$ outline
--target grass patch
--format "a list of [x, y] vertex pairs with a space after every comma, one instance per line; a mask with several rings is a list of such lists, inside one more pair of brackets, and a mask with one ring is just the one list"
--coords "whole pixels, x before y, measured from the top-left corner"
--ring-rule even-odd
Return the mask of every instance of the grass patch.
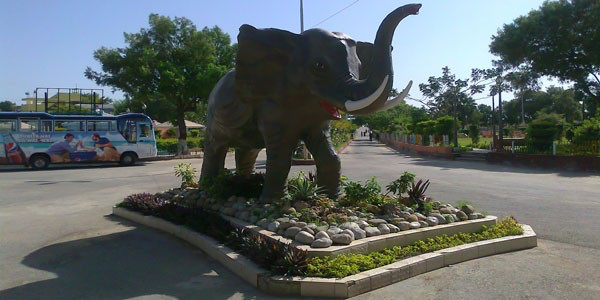
[[488, 228], [484, 227], [483, 231], [476, 233], [460, 233], [450, 236], [444, 235], [419, 241], [404, 247], [397, 246], [368, 254], [356, 254], [340, 255], [333, 258], [327, 257], [314, 258], [310, 260], [307, 268], [306, 275], [312, 277], [341, 278], [383, 266], [405, 258], [470, 243], [513, 235], [519, 235], [523, 234], [523, 229], [513, 217], [507, 217], [494, 226]]

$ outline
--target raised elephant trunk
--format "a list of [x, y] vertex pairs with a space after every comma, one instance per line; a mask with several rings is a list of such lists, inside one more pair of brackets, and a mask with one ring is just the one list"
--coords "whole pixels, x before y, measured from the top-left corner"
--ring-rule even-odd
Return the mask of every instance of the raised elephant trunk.
[[[365, 80], [357, 80], [353, 82], [348, 82], [349, 91], [346, 94], [352, 95], [354, 100], [345, 100], [345, 107], [348, 112], [358, 115], [370, 114], [391, 106], [392, 103], [386, 103], [393, 85], [393, 73], [391, 53], [391, 45], [394, 31], [401, 20], [408, 16], [417, 14], [422, 5], [420, 4], [410, 4], [398, 8], [392, 12], [383, 20], [378, 29], [375, 40], [372, 52], [369, 72]], [[401, 93], [406, 96], [411, 84]]]

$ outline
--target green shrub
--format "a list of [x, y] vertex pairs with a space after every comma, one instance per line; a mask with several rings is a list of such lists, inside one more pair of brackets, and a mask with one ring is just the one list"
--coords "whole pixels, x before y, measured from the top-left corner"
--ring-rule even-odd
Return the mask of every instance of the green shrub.
[[175, 128], [169, 128], [167, 131], [167, 136], [168, 134], [169, 138], [176, 138], [177, 136], [177, 129]]
[[190, 165], [192, 164], [188, 163], [184, 164], [185, 163], [179, 163], [178, 165], [174, 167], [176, 177], [180, 177], [182, 181], [181, 184], [181, 188], [191, 187], [195, 187], [197, 186], [196, 179], [196, 174], [197, 170]]
[[310, 172], [308, 177], [304, 172], [300, 171], [298, 175], [289, 179], [287, 185], [287, 189], [289, 196], [291, 200], [306, 200], [310, 201], [315, 200], [324, 196], [324, 188], [317, 186], [317, 182]]
[[474, 144], [478, 144], [480, 139], [480, 135], [479, 126], [475, 125], [476, 124], [471, 124], [470, 126], [469, 124], [469, 129], [468, 134], [471, 139], [473, 145]]
[[372, 178], [363, 184], [363, 185], [358, 182], [350, 181], [342, 181], [342, 188], [346, 196], [340, 200], [340, 204], [344, 206], [354, 206], [363, 207], [369, 204], [378, 205], [383, 204], [383, 196], [379, 193], [381, 193], [381, 187], [374, 176]]
[[555, 114], [539, 114], [537, 118], [532, 121], [526, 129], [526, 136], [528, 144], [535, 150], [545, 152], [549, 151], [552, 147], [553, 141], [560, 139], [564, 124], [564, 120], [561, 115]]
[[368, 254], [357, 254], [339, 255], [335, 257], [318, 257], [310, 259], [307, 268], [306, 275], [313, 277], [341, 278], [383, 266], [408, 257], [479, 241], [493, 239], [511, 235], [519, 235], [523, 234], [523, 229], [514, 218], [507, 217], [494, 226], [488, 228], [484, 226], [483, 231], [476, 233], [460, 233], [450, 236], [444, 235], [419, 241], [403, 247], [397, 246]]
[[[158, 151], [162, 151], [170, 153], [176, 153], [177, 151], [178, 140], [175, 138], [162, 139], [156, 138], [157, 146]], [[204, 144], [204, 138], [187, 138], [186, 141], [189, 149], [203, 148]]]
[[410, 185], [415, 182], [414, 181], [415, 175], [409, 172], [405, 171], [401, 176], [401, 177], [393, 181], [389, 184], [386, 187], [387, 192], [390, 193], [394, 194], [399, 198], [401, 197], [403, 193], [406, 193], [409, 189]]
[[589, 119], [584, 121], [582, 125], [575, 128], [573, 135], [573, 142], [578, 143], [595, 142], [600, 141], [600, 117], [596, 118]]

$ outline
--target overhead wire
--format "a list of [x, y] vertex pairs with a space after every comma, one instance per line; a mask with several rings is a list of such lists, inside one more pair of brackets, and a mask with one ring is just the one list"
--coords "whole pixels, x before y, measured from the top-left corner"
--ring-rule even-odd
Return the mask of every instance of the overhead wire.
[[330, 19], [339, 14], [345, 10], [356, 4], [356, 3], [360, 1], [361, 0], [355, 0], [355, 1], [343, 8], [337, 12], [324, 19], [316, 24], [311, 26], [311, 28], [313, 28], [325, 22]]

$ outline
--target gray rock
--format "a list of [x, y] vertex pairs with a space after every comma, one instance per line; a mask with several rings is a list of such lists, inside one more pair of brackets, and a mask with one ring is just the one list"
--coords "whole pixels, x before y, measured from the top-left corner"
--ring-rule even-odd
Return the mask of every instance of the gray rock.
[[298, 211], [302, 210], [303, 209], [309, 208], [310, 206], [307, 202], [303, 201], [296, 201], [295, 203], [294, 201], [293, 207]]
[[369, 221], [367, 222], [373, 226], [378, 226], [380, 224], [387, 224], [387, 222], [385, 220], [381, 219], [369, 219], [371, 220], [367, 220]]
[[278, 221], [274, 221], [270, 223], [269, 223], [267, 227], [268, 230], [272, 232], [277, 232], [279, 228], [280, 223]]
[[311, 234], [308, 232], [304, 231], [300, 231], [295, 235], [294, 239], [299, 242], [303, 244], [310, 245], [315, 239], [315, 237]]
[[416, 216], [417, 216], [418, 220], [420, 221], [424, 221], [426, 218], [427, 217], [422, 214], [417, 212], [418, 213], [413, 214]]
[[354, 228], [352, 229], [348, 229], [353, 232], [354, 236], [354, 239], [357, 240], [361, 239], [366, 238], [366, 231], [363, 229], [358, 228]]
[[343, 230], [345, 229], [356, 228], [360, 228], [358, 224], [353, 222], [345, 222], [340, 225], [339, 228]]
[[406, 210], [409, 214], [413, 214], [414, 212], [414, 210], [413, 209], [409, 207], [409, 208], [406, 209]]
[[352, 238], [350, 235], [343, 233], [341, 234], [337, 234], [332, 236], [331, 239], [335, 244], [348, 245], [352, 242]]
[[312, 248], [326, 248], [331, 246], [333, 242], [331, 239], [324, 238], [320, 238], [313, 241], [313, 242], [311, 245]]
[[315, 236], [315, 239], [319, 239], [324, 238], [328, 239], [331, 237], [324, 231], [319, 231], [321, 232], [317, 232]]
[[377, 227], [377, 228], [380, 232], [382, 234], [389, 234], [391, 231], [387, 224], [379, 224]]
[[364, 220], [359, 220], [355, 223], [357, 223], [362, 230], [365, 226], [366, 227], [370, 225]]
[[365, 227], [364, 230], [366, 232], [366, 236], [368, 237], [381, 235], [380, 229], [373, 227], [368, 226], [370, 227]]
[[452, 210], [451, 209], [447, 207], [442, 207], [444, 208], [440, 208], [440, 210], [439, 210], [441, 214], [451, 214], [452, 212]]
[[310, 228], [311, 230], [316, 231], [317, 227], [317, 225], [313, 223], [309, 223], [306, 227]]
[[293, 207], [288, 207], [290, 208], [285, 208], [287, 209], [283, 210], [283, 213], [288, 214], [292, 214], [296, 213], [296, 209]]
[[402, 211], [401, 213], [400, 211], [399, 217], [403, 218], [405, 220], [412, 214], [406, 211]]
[[409, 222], [417, 222], [419, 220], [417, 216], [415, 214], [411, 214], [411, 216], [410, 214], [406, 220]]
[[411, 222], [409, 223], [410, 229], [416, 229], [421, 227], [421, 224], [418, 222]]
[[388, 228], [389, 228], [391, 233], [396, 233], [400, 231], [399, 227], [395, 226], [397, 225], [391, 224], [387, 224]]
[[286, 229], [283, 235], [284, 237], [289, 238], [294, 238], [296, 234], [302, 230], [300, 229], [302, 228], [293, 226]]
[[421, 226], [421, 228], [426, 227], [428, 227], [429, 226], [427, 222], [425, 221], [418, 221]]
[[474, 207], [470, 205], [463, 205], [461, 208], [462, 211], [468, 215], [474, 213], [475, 211]]
[[281, 223], [289, 222], [290, 220], [289, 218], [285, 217], [280, 217], [282, 218], [278, 218], [275, 220]]
[[263, 218], [256, 222], [256, 225], [260, 227], [265, 228], [265, 229], [268, 228], [269, 223], [267, 219], [265, 218]]
[[348, 221], [352, 222], [356, 222], [360, 219], [356, 216], [349, 216], [348, 219]]
[[450, 215], [453, 219], [454, 223], [455, 222], [461, 221], [460, 220], [457, 215], [453, 214], [450, 214]]
[[316, 234], [315, 233], [314, 231], [307, 226], [303, 226], [305, 227], [302, 227], [302, 231], [303, 231], [310, 233], [312, 235]]
[[280, 223], [280, 227], [283, 230], [285, 230], [290, 227], [296, 226], [296, 223], [297, 222], [288, 220], [289, 221], [284, 221]]
[[391, 219], [391, 223], [397, 226], [398, 226], [400, 222], [406, 221], [406, 219], [404, 218], [398, 218], [400, 217]]
[[458, 211], [456, 214], [457, 217], [462, 221], [468, 220], [469, 219], [467, 214], [463, 211]]
[[410, 223], [406, 221], [403, 221], [399, 223], [398, 226], [401, 231], [409, 230], [410, 228]]
[[429, 217], [427, 217], [425, 221], [426, 221], [429, 226], [435, 226], [439, 224], [438, 218], [431, 216]]
[[355, 240], [354, 234], [350, 229], [346, 229], [344, 230], [339, 234], [345, 234], [350, 235], [352, 240]]
[[448, 214], [444, 214], [442, 215], [447, 223], [453, 223], [454, 221], [454, 217], [453, 219], [452, 215]]
[[485, 218], [485, 216], [483, 214], [479, 213], [474, 213], [470, 215], [469, 216], [470, 219], [472, 215], [473, 219], [478, 219]]
[[343, 230], [337, 227], [332, 227], [334, 226], [330, 227], [327, 231], [326, 229], [326, 233], [330, 236], [341, 233], [342, 231]]
[[308, 225], [307, 224], [306, 222], [296, 222], [296, 226], [295, 224], [294, 226], [302, 228]]
[[430, 217], [434, 217], [438, 219], [438, 224], [446, 224], [447, 222], [447, 221], [443, 215], [439, 213], [432, 213], [431, 212]]
[[315, 230], [315, 232], [324, 232], [328, 230], [329, 229], [329, 225], [324, 225], [320, 226], [317, 226]]

